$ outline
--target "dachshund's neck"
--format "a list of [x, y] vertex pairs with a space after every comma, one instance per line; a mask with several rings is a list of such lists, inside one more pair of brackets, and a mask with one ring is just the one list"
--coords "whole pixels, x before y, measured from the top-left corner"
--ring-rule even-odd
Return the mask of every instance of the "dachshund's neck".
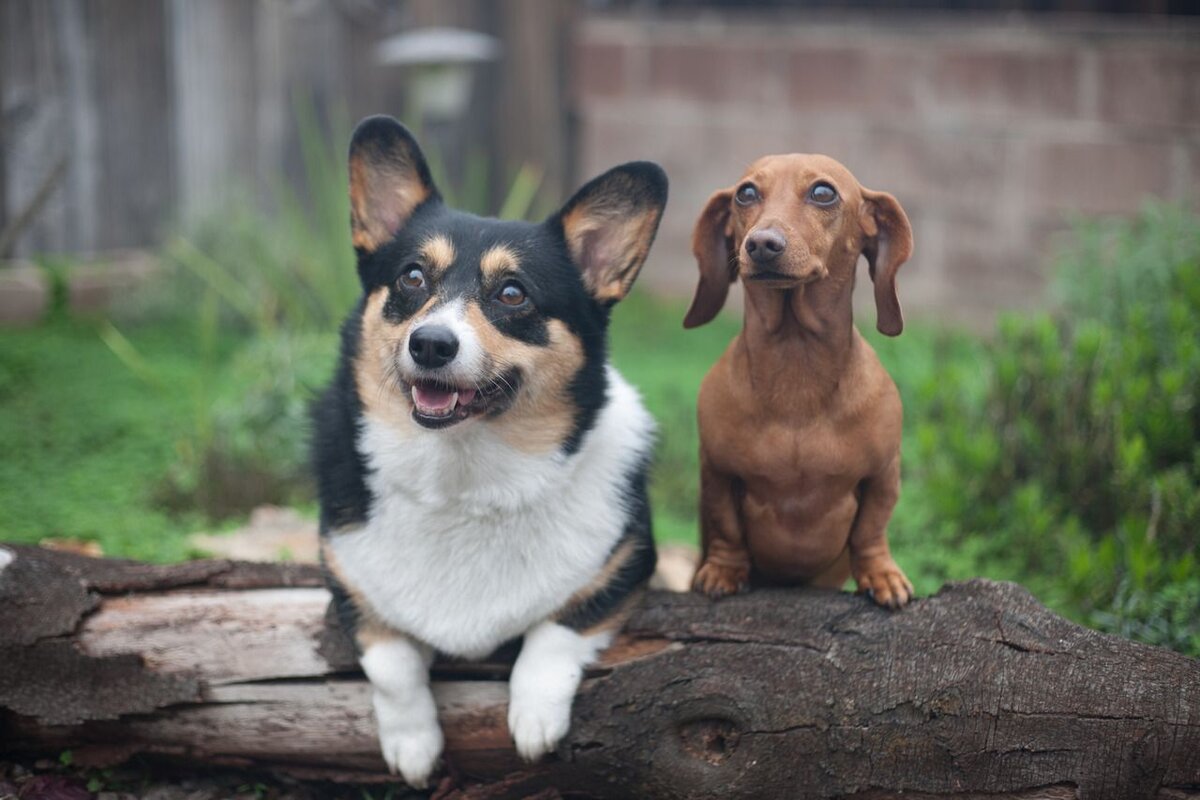
[[763, 379], [801, 372], [816, 382], [832, 384], [851, 362], [857, 347], [853, 319], [852, 302], [853, 280], [841, 280], [831, 277], [791, 289], [772, 289], [750, 285], [745, 286], [745, 312], [742, 339], [746, 347], [747, 364], [752, 373], [762, 373]]

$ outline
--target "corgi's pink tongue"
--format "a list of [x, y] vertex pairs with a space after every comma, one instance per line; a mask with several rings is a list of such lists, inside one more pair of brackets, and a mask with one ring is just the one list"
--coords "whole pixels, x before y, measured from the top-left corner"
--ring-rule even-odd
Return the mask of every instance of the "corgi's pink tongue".
[[424, 410], [433, 411], [444, 411], [450, 409], [456, 401], [455, 392], [433, 387], [423, 386], [418, 384], [413, 387], [413, 394], [415, 403]]
[[451, 412], [458, 404], [465, 405], [470, 403], [476, 394], [476, 389], [449, 390], [430, 385], [414, 384], [413, 389], [413, 399], [418, 408], [424, 413], [438, 414]]

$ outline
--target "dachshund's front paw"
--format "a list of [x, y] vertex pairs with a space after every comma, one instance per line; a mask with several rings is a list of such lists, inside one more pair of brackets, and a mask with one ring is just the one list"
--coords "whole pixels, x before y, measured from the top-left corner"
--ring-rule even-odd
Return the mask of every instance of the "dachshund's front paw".
[[704, 594], [714, 599], [744, 591], [748, 588], [749, 578], [749, 565], [730, 566], [715, 563], [709, 559], [700, 566], [693, 580], [693, 590]]
[[867, 594], [876, 604], [892, 609], [898, 609], [907, 604], [913, 597], [913, 588], [911, 583], [890, 556], [864, 561], [853, 565], [853, 573], [859, 592]]

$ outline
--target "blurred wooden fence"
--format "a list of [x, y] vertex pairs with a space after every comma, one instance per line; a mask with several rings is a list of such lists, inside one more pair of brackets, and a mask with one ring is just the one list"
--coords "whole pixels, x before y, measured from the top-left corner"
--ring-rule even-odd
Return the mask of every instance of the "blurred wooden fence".
[[[321, 119], [341, 117], [346, 124], [368, 113], [400, 114], [404, 106], [405, 72], [374, 62], [374, 46], [385, 37], [416, 27], [451, 24], [499, 37], [504, 51], [496, 65], [481, 69], [466, 127], [469, 145], [487, 154], [494, 188], [519, 164], [534, 160], [545, 172], [545, 193], [558, 196], [566, 183], [569, 145], [564, 48], [575, 2], [524, 0], [496, 4], [478, 0], [255, 0], [3, 0], [0, 7], [0, 232], [9, 230], [10, 250], [0, 256], [56, 252], [80, 253], [157, 243], [174, 222], [219, 205], [238, 189], [264, 194], [280, 175], [298, 176], [302, 162], [294, 103], [312, 101]], [[330, 143], [340, 152], [345, 141]]]

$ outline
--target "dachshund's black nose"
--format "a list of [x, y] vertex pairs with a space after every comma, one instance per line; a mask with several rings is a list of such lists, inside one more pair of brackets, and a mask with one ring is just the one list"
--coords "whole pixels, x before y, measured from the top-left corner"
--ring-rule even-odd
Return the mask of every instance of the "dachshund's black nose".
[[746, 252], [754, 262], [759, 264], [774, 260], [785, 250], [788, 241], [777, 230], [768, 228], [755, 231], [747, 236], [744, 245]]
[[453, 332], [449, 328], [438, 325], [424, 325], [413, 331], [410, 337], [408, 348], [413, 359], [419, 366], [431, 369], [441, 367], [453, 360], [459, 350], [459, 343]]

